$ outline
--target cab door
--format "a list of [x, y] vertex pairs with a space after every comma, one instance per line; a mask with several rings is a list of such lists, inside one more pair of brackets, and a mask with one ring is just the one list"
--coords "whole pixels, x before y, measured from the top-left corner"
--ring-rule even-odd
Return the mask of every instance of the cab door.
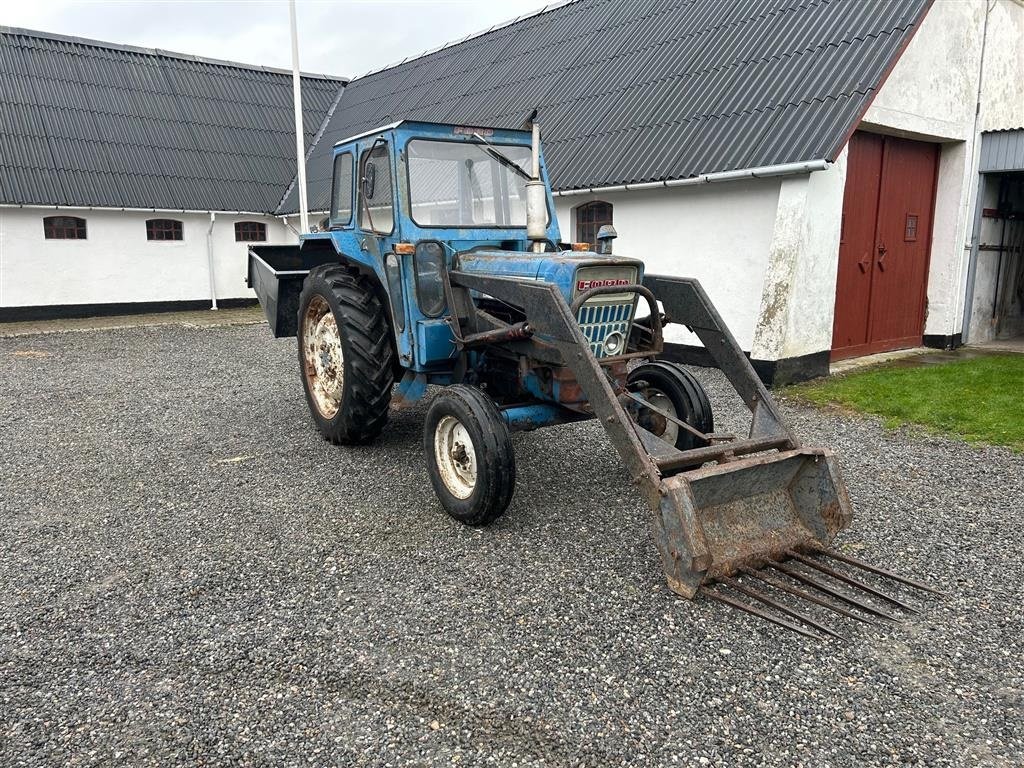
[[358, 208], [356, 213], [357, 227], [360, 237], [359, 246], [362, 251], [379, 261], [399, 237], [397, 224], [394, 176], [390, 142], [381, 136], [364, 143], [359, 160], [359, 182], [357, 190]]
[[414, 337], [410, 328], [409, 312], [410, 302], [407, 288], [411, 267], [406, 256], [395, 254], [394, 244], [400, 240], [400, 229], [397, 215], [397, 187], [395, 183], [392, 142], [379, 135], [360, 144], [356, 190], [356, 209], [353, 214], [355, 247], [359, 250], [359, 258], [377, 265], [379, 274], [384, 275], [384, 286], [390, 301], [392, 327], [401, 364], [407, 368], [414, 364]]

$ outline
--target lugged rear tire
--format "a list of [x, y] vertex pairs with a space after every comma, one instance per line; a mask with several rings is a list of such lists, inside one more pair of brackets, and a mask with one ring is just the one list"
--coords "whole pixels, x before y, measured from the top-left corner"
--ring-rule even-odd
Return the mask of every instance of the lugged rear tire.
[[[654, 405], [670, 413], [706, 435], [714, 431], [714, 421], [711, 405], [705, 390], [698, 380], [680, 364], [666, 361], [657, 361], [640, 365], [629, 373], [626, 386], [635, 391], [646, 383], [647, 399]], [[668, 439], [680, 451], [704, 446], [706, 442], [679, 426], [668, 423], [659, 426], [666, 431], [661, 434], [643, 421], [653, 413], [638, 406], [638, 423], [658, 435], [666, 434]], [[653, 421], [668, 421], [662, 418]]]
[[302, 381], [310, 411], [319, 431], [334, 444], [359, 444], [371, 441], [381, 433], [387, 421], [393, 381], [393, 349], [387, 313], [368, 277], [341, 265], [326, 265], [313, 269], [305, 279], [300, 296], [298, 315], [298, 356]]
[[428, 411], [424, 428], [424, 447], [429, 475], [436, 494], [446, 512], [455, 519], [468, 525], [479, 526], [491, 523], [505, 512], [514, 494], [516, 475], [515, 457], [507, 425], [490, 397], [478, 389], [463, 384], [446, 387], [434, 400]]

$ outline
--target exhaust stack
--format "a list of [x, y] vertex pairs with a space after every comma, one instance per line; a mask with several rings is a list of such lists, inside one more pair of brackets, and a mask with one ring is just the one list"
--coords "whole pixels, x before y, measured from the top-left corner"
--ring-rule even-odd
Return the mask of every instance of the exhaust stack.
[[532, 242], [531, 250], [536, 253], [542, 253], [547, 236], [547, 213], [545, 184], [540, 177], [540, 128], [538, 122], [532, 122], [532, 155], [531, 180], [527, 182], [527, 236]]

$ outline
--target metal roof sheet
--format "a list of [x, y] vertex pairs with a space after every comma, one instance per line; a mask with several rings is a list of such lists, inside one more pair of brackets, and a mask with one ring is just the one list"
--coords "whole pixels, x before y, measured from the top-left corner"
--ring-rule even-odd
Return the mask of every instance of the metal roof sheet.
[[[273, 212], [296, 172], [291, 72], [18, 29], [0, 27], [0, 178], [0, 203], [17, 204]], [[304, 74], [302, 79], [305, 140], [309, 146], [341, 92], [345, 79]]]
[[[307, 162], [310, 210], [327, 208], [332, 147], [339, 139], [402, 119], [518, 127], [535, 107], [544, 133], [546, 158], [554, 189], [566, 190], [685, 178], [705, 173], [834, 158], [928, 8], [931, 0], [578, 0], [551, 8], [350, 82]], [[297, 197], [293, 183], [277, 212], [296, 211]]]
[[1024, 128], [983, 133], [982, 138], [981, 151], [979, 168], [981, 172], [1016, 171], [1024, 171]]

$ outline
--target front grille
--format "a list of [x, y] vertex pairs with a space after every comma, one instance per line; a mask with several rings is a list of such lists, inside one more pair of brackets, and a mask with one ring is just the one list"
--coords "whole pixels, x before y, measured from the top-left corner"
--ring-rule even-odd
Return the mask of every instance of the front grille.
[[589, 343], [592, 352], [598, 359], [607, 356], [604, 347], [604, 341], [608, 335], [616, 331], [622, 334], [624, 341], [628, 339], [635, 301], [631, 300], [626, 303], [603, 304], [597, 303], [592, 304], [588, 302], [579, 309], [577, 319], [584, 336]]

